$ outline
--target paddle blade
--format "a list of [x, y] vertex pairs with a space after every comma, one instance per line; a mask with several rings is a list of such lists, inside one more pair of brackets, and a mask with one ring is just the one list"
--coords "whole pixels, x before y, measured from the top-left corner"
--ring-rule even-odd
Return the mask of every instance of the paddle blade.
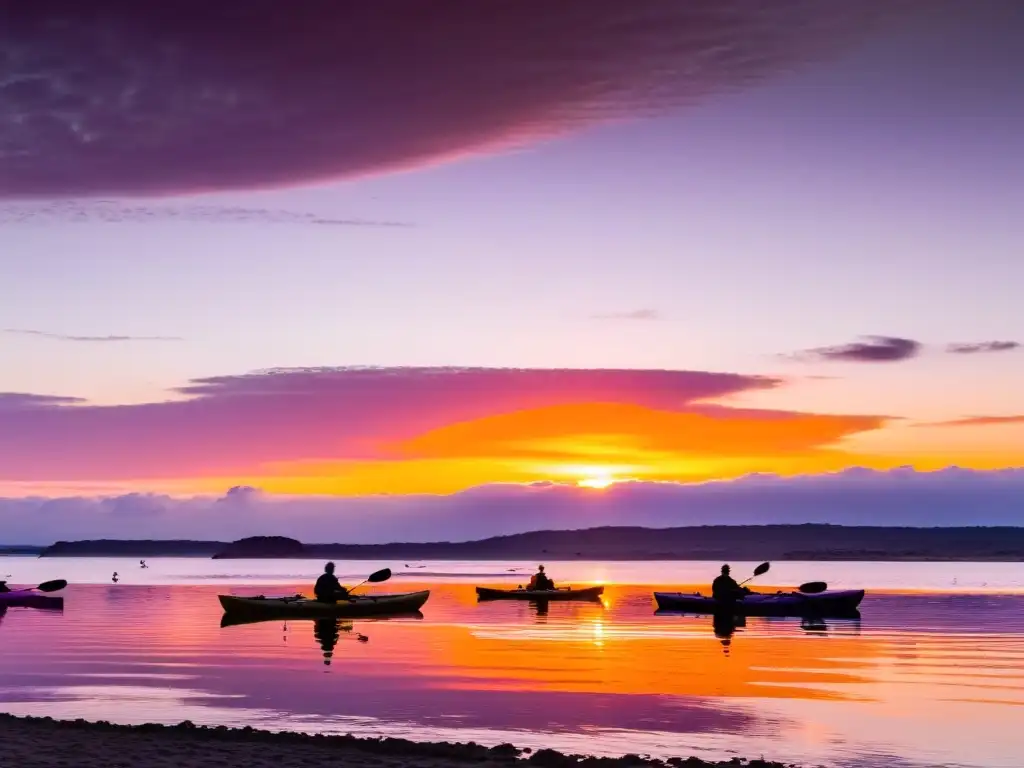
[[805, 594], [818, 594], [828, 590], [828, 585], [824, 582], [809, 582], [799, 586], [798, 591]]
[[368, 582], [375, 583], [386, 581], [391, 578], [392, 573], [389, 568], [385, 568], [371, 574], [367, 579]]
[[758, 576], [762, 575], [767, 572], [770, 568], [770, 562], [765, 562], [756, 567], [754, 571], [754, 576]]
[[39, 591], [44, 592], [52, 592], [64, 589], [69, 583], [63, 579], [58, 579], [41, 583], [35, 588]]

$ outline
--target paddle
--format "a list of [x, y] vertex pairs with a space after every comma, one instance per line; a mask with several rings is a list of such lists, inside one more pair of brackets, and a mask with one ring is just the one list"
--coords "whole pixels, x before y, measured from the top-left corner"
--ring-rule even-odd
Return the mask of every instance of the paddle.
[[743, 587], [742, 586], [756, 577], [762, 575], [767, 572], [770, 568], [770, 562], [764, 562], [756, 567], [754, 571], [752, 576], [740, 583], [739, 586]]
[[354, 587], [350, 588], [348, 591], [350, 594], [356, 589], [366, 583], [378, 583], [386, 581], [391, 578], [392, 573], [390, 568], [385, 568], [373, 573], [362, 582]]
[[53, 592], [61, 590], [67, 586], [68, 582], [62, 578], [41, 583], [35, 589], [42, 592]]
[[827, 591], [828, 587], [827, 582], [809, 582], [799, 586], [798, 591], [805, 594], [818, 594]]

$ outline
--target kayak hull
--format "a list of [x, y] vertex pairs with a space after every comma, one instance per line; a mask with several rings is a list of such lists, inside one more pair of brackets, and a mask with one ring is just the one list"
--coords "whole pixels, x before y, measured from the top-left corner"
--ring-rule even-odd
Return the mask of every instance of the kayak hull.
[[244, 616], [323, 618], [354, 618], [372, 616], [415, 613], [425, 604], [430, 594], [429, 590], [410, 593], [379, 595], [363, 595], [333, 604], [300, 597], [283, 598], [241, 597], [219, 594], [218, 598], [225, 613]]
[[842, 617], [856, 614], [865, 594], [865, 590], [834, 590], [812, 595], [795, 592], [768, 594], [751, 594], [731, 604], [723, 605], [711, 597], [699, 594], [654, 592], [659, 611], [683, 612], [705, 614], [728, 613], [745, 616], [757, 616], [802, 617], [807, 616]]
[[599, 600], [605, 588], [601, 585], [587, 588], [557, 590], [496, 589], [480, 587], [476, 587], [477, 596], [479, 600], [524, 600], [534, 602], [561, 601], [595, 601]]
[[0, 592], [0, 607], [27, 607], [54, 610], [63, 610], [63, 597], [47, 595], [31, 589], [23, 589], [6, 592]]
[[[285, 616], [226, 612], [222, 614], [220, 628], [268, 622], [278, 622], [282, 620], [322, 622], [322, 621], [335, 622], [351, 627], [353, 622], [349, 618], [333, 616], [313, 616], [293, 615]], [[425, 617], [420, 611], [357, 617], [352, 617], [366, 623], [395, 620], [407, 621], [412, 620], [421, 620]]]

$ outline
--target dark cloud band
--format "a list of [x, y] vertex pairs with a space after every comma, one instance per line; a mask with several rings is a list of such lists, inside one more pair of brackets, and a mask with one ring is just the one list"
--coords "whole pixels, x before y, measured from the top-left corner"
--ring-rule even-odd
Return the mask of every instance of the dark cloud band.
[[841, 345], [813, 348], [798, 353], [794, 356], [799, 359], [813, 359], [826, 361], [875, 363], [880, 362], [896, 362], [916, 357], [922, 349], [922, 344], [915, 340], [897, 337], [877, 336], [868, 336], [862, 341]]
[[0, 0], [0, 198], [73, 196], [107, 194], [151, 195], [299, 184], [404, 168], [556, 135], [605, 120], [655, 113], [748, 84], [838, 49], [913, 2], [825, 3], [815, 0], [680, 2], [676, 0], [432, 0], [428, 2], [306, 0], [283, 7], [278, 0], [143, 2], [116, 0], [32, 2]]

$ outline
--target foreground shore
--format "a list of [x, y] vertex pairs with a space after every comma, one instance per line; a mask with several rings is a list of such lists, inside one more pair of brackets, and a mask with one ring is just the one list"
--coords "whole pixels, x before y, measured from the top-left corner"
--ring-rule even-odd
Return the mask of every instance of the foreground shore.
[[249, 768], [395, 768], [402, 766], [423, 766], [429, 768], [463, 768], [467, 765], [509, 767], [522, 760], [540, 768], [557, 768], [573, 765], [589, 768], [616, 768], [620, 766], [663, 768], [706, 768], [717, 767], [785, 768], [784, 764], [759, 760], [713, 763], [690, 757], [661, 761], [632, 756], [617, 758], [581, 757], [544, 749], [533, 753], [507, 745], [489, 748], [471, 743], [418, 743], [397, 738], [363, 739], [347, 736], [313, 736], [298, 733], [203, 727], [186, 722], [173, 726], [151, 724], [135, 726], [22, 717], [0, 714], [0, 752], [3, 764], [23, 768], [226, 768], [237, 765]]

